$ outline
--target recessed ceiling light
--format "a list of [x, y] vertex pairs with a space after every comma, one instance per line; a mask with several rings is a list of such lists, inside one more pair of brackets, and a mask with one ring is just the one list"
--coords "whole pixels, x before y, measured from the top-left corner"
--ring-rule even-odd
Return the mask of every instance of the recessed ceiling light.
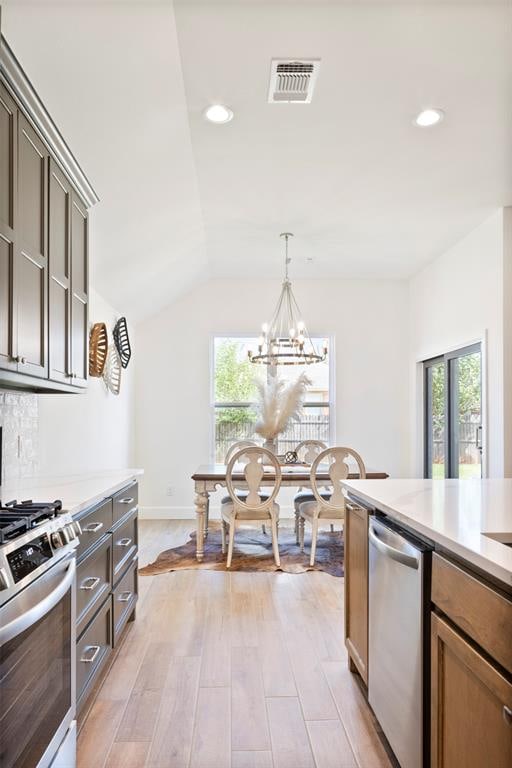
[[429, 108], [422, 111], [418, 114], [414, 120], [414, 122], [417, 126], [424, 127], [429, 127], [437, 124], [444, 118], [444, 113], [441, 109]]
[[225, 105], [216, 104], [210, 106], [205, 110], [204, 114], [207, 120], [214, 123], [219, 124], [227, 123], [232, 120], [233, 116], [233, 111]]

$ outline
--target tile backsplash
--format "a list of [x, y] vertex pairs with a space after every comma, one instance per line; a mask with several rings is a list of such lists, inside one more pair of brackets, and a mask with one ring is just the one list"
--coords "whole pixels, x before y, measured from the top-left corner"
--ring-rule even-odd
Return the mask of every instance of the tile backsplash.
[[0, 483], [27, 477], [36, 474], [38, 469], [38, 395], [0, 391], [0, 427], [2, 427], [2, 475]]

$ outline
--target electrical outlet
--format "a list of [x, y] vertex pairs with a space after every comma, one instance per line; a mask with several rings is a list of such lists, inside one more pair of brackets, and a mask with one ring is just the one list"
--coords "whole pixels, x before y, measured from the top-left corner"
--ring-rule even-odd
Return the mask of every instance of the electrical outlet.
[[174, 494], [174, 488], [172, 485], [168, 485], [166, 489], [166, 496], [168, 497], [172, 497]]

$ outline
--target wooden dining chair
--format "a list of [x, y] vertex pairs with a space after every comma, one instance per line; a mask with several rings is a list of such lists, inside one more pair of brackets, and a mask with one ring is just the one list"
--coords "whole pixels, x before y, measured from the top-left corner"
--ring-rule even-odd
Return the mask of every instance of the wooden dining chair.
[[[328, 447], [323, 441], [312, 439], [306, 439], [299, 443], [295, 449], [299, 462], [306, 464], [310, 466], [318, 455]], [[310, 489], [305, 490], [300, 487], [293, 499], [295, 516], [295, 522], [294, 526], [296, 542], [299, 545], [299, 507], [301, 503], [308, 501], [314, 501], [315, 497]], [[322, 490], [322, 494], [328, 498], [328, 492]]]
[[[228, 465], [233, 455], [245, 448], [257, 446], [256, 442], [252, 440], [241, 440], [233, 443], [228, 449], [225, 459], [225, 465]], [[249, 491], [240, 489], [238, 492], [241, 499], [247, 498], [248, 492]], [[232, 498], [228, 495], [222, 498], [221, 504], [229, 504]], [[246, 464], [248, 460], [244, 453], [238, 460], [240, 464]], [[268, 494], [262, 493], [262, 499], [268, 499]], [[262, 524], [262, 532], [266, 535], [266, 529], [264, 524]]]
[[[316, 552], [319, 523], [324, 523], [333, 525], [343, 523], [345, 512], [345, 497], [341, 481], [348, 477], [350, 469], [346, 459], [351, 458], [357, 463], [360, 479], [364, 479], [366, 475], [365, 465], [360, 455], [351, 448], [343, 447], [331, 447], [321, 452], [313, 462], [310, 475], [312, 492], [315, 500], [301, 503], [299, 507], [299, 535], [301, 551], [304, 551], [304, 537], [305, 521], [311, 523], [312, 531], [310, 561], [310, 566], [314, 566]], [[322, 494], [323, 488], [318, 484], [317, 475], [327, 473], [329, 476], [332, 488], [329, 499], [324, 498]]]
[[[226, 538], [229, 537], [226, 567], [231, 568], [236, 524], [240, 523], [269, 521], [271, 526], [273, 552], [276, 566], [280, 567], [278, 536], [279, 506], [275, 500], [281, 486], [281, 469], [277, 458], [268, 450], [258, 446], [253, 446], [239, 451], [232, 456], [227, 467], [226, 483], [231, 502], [221, 505], [222, 553], [226, 553]], [[270, 486], [265, 490], [269, 493], [262, 494], [262, 480], [270, 481]], [[243, 499], [240, 494], [241, 488], [247, 488], [247, 496]], [[240, 459], [246, 456], [248, 460], [241, 465]]]

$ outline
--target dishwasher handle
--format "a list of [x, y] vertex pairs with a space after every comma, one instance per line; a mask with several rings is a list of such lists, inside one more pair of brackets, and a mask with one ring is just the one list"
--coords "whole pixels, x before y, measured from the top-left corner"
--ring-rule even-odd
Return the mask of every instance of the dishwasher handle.
[[406, 553], [397, 548], [391, 546], [378, 537], [376, 532], [370, 522], [369, 531], [369, 540], [376, 548], [380, 552], [384, 555], [406, 566], [417, 570], [419, 568], [420, 558]]

